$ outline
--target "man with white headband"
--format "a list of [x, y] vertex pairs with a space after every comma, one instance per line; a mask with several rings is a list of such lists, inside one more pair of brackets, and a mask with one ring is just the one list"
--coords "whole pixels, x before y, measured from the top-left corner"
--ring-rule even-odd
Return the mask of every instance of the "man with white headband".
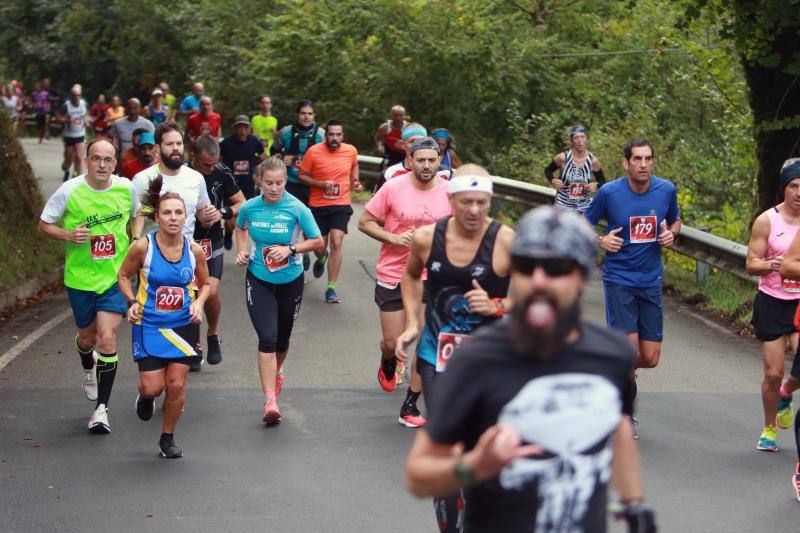
[[[460, 166], [451, 181], [449, 195], [453, 215], [445, 216], [433, 224], [420, 228], [414, 233], [409, 257], [401, 283], [406, 329], [397, 339], [396, 352], [399, 359], [407, 358], [406, 350], [420, 335], [419, 311], [422, 304], [423, 291], [422, 276], [426, 268], [428, 275], [425, 291], [426, 301], [424, 326], [417, 348], [417, 369], [422, 378], [426, 404], [430, 407], [439, 375], [444, 372], [451, 357], [458, 357], [457, 347], [468, 340], [474, 330], [503, 316], [509, 307], [508, 293], [510, 268], [510, 251], [515, 231], [488, 216], [493, 192], [492, 182], [487, 171], [478, 165], [468, 164]], [[459, 531], [464, 498], [458, 493], [452, 497], [435, 499], [436, 520], [442, 531]]]

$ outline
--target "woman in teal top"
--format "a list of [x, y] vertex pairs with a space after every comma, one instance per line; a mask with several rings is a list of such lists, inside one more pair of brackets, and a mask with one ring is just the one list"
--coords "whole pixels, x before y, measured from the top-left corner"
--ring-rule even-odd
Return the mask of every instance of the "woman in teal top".
[[[287, 177], [286, 168], [280, 157], [272, 156], [256, 167], [255, 177], [262, 194], [245, 202], [240, 209], [236, 224], [237, 266], [247, 266], [246, 293], [248, 311], [258, 337], [258, 367], [265, 400], [262, 419], [265, 424], [271, 425], [281, 421], [281, 415], [276, 401], [283, 381], [282, 365], [287, 355], [291, 332], [301, 304], [304, 280], [301, 254], [323, 249], [324, 241], [309, 208], [285, 190]], [[300, 240], [303, 234], [306, 240]]]

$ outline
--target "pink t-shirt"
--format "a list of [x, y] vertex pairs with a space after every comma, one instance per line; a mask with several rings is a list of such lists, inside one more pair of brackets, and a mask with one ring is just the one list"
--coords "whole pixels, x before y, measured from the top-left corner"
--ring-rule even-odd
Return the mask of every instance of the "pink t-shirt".
[[[775, 206], [766, 212], [770, 223], [770, 229], [767, 242], [768, 248], [766, 260], [785, 254], [788, 250], [798, 231], [798, 226], [791, 225], [786, 221]], [[784, 279], [780, 276], [779, 272], [772, 272], [764, 276], [759, 277], [758, 290], [781, 300], [795, 300], [800, 299], [800, 282]]]
[[[449, 189], [449, 182], [442, 178], [437, 177], [438, 183], [435, 188], [425, 191], [416, 188], [413, 183], [414, 177], [409, 173], [387, 181], [366, 205], [366, 209], [375, 217], [384, 221], [384, 230], [397, 234], [431, 224], [440, 218], [451, 214], [451, 207], [448, 195]], [[411, 248], [383, 243], [376, 268], [377, 281], [389, 285], [397, 285], [401, 280]]]

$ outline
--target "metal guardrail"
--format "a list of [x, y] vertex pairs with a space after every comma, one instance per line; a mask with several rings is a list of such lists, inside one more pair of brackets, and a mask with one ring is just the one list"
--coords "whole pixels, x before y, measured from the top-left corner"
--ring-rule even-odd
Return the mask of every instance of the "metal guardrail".
[[[748, 249], [745, 245], [728, 240], [683, 224], [675, 244], [668, 249], [712, 266], [747, 281], [756, 282], [757, 278], [748, 274], [744, 268]], [[505, 201], [530, 206], [534, 206], [554, 203], [555, 191], [551, 188], [497, 176], [493, 176], [495, 198]], [[367, 177], [378, 177], [382, 158], [369, 156], [358, 156], [361, 174]]]

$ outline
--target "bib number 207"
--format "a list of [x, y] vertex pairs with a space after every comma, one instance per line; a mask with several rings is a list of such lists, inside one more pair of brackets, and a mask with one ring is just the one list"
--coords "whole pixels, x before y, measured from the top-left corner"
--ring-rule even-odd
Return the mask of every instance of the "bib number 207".
[[156, 297], [155, 308], [157, 311], [168, 312], [173, 312], [181, 310], [183, 308], [184, 300], [184, 291], [181, 287], [161, 286], [156, 291]]

